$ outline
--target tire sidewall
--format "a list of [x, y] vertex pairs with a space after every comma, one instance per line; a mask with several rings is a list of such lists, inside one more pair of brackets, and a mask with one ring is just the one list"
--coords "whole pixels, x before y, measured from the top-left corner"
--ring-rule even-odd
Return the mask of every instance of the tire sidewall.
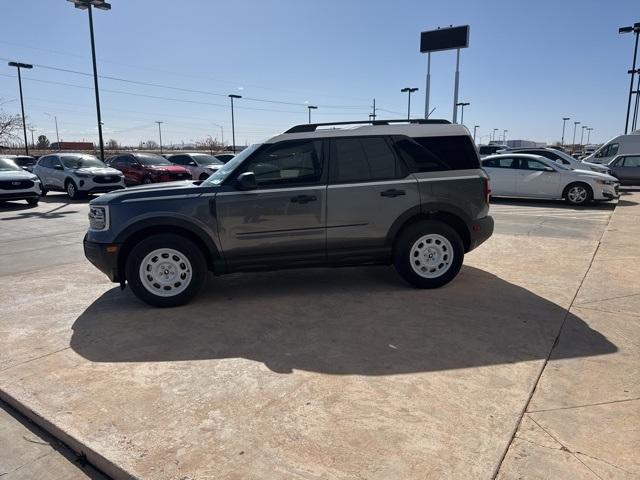
[[[77, 199], [79, 195], [77, 186], [73, 180], [69, 180], [66, 182], [65, 189], [67, 196], [71, 199]], [[69, 186], [73, 186], [73, 193], [72, 195], [69, 191]]]
[[[182, 305], [186, 303], [199, 293], [205, 281], [207, 269], [206, 260], [201, 250], [190, 240], [179, 235], [169, 234], [159, 234], [148, 238], [137, 244], [131, 251], [126, 260], [125, 269], [126, 279], [131, 289], [138, 298], [152, 306], [161, 307], [172, 307]], [[139, 276], [139, 268], [142, 261], [147, 254], [159, 248], [170, 248], [178, 251], [187, 257], [191, 264], [192, 272], [192, 278], [188, 287], [180, 293], [171, 297], [163, 297], [155, 295], [144, 287]]]
[[[396, 242], [394, 250], [394, 265], [399, 274], [409, 283], [418, 288], [437, 288], [448, 283], [456, 277], [460, 270], [464, 259], [464, 248], [463, 243], [458, 233], [448, 225], [443, 222], [432, 220], [425, 220], [414, 223], [401, 232]], [[417, 274], [412, 267], [411, 262], [411, 249], [413, 245], [418, 239], [427, 234], [439, 234], [446, 238], [452, 244], [454, 259], [449, 269], [439, 277], [431, 278], [425, 278]]]
[[144, 185], [152, 184], [153, 182], [151, 178], [147, 176], [145, 176], [142, 180], [141, 184]]

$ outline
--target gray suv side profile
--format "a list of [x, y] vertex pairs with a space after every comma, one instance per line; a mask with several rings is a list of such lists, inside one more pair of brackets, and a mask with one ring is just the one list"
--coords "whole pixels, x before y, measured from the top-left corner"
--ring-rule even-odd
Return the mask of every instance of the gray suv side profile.
[[493, 233], [493, 220], [489, 215], [488, 177], [480, 167], [478, 155], [466, 127], [439, 120], [345, 122], [364, 125], [353, 128], [334, 128], [340, 124], [301, 124], [263, 143], [247, 148], [201, 183], [190, 181], [143, 186], [105, 195], [90, 202], [90, 225], [84, 242], [85, 256], [114, 282], [130, 286], [137, 297], [153, 306], [168, 307], [186, 303], [200, 291], [209, 270], [216, 274], [288, 268], [380, 264], [393, 264], [405, 281], [418, 288], [437, 288], [451, 281], [459, 273], [465, 253], [477, 247]]

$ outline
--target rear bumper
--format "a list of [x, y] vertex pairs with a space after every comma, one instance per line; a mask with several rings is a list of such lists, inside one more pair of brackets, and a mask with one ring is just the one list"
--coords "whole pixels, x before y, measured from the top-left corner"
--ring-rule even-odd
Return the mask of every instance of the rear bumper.
[[[117, 283], [120, 282], [118, 267], [118, 255], [119, 249], [119, 245], [99, 243], [87, 241], [86, 236], [83, 242], [85, 256], [94, 266], [107, 275], [110, 280]], [[115, 247], [115, 251], [108, 251], [106, 247]]]
[[494, 221], [491, 216], [487, 215], [486, 217], [479, 219], [475, 220], [472, 224], [471, 232], [470, 237], [470, 245], [468, 251], [470, 251], [476, 248], [487, 240], [493, 234], [494, 228]]

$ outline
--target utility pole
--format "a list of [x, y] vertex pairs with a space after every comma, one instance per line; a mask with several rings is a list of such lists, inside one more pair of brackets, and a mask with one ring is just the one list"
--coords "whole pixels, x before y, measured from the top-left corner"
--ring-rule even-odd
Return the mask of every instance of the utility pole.
[[372, 113], [370, 116], [370, 120], [372, 119], [374, 122], [376, 118], [376, 99], [374, 98], [373, 97]]
[[475, 125], [474, 127], [473, 138], [474, 144], [476, 141], [476, 132], [479, 127], [479, 125]]
[[640, 33], [640, 21], [632, 26], [623, 27], [619, 28], [619, 34], [625, 33], [629, 33], [633, 32], [635, 35], [635, 43], [633, 59], [632, 69], [627, 72], [632, 75], [631, 76], [629, 92], [627, 110], [625, 124], [625, 134], [629, 133], [628, 132], [628, 127], [632, 95], [633, 91], [633, 87], [634, 77], [637, 72], [636, 67], [636, 62], [638, 50], [638, 46]]
[[308, 112], [308, 122], [310, 125], [311, 121], [311, 110], [314, 109], [318, 109], [318, 107], [313, 105], [309, 105], [307, 106]]
[[572, 153], [576, 152], [575, 151], [575, 141], [577, 125], [581, 123], [582, 122], [576, 121], [578, 122], [574, 121], [574, 128], [572, 146]]
[[8, 64], [9, 66], [17, 68], [18, 73], [19, 87], [22, 117], [23, 129], [25, 148], [25, 154], [29, 156], [28, 145], [26, 130], [26, 122], [24, 110], [23, 94], [22, 90], [21, 77], [21, 68], [32, 69], [33, 65], [17, 62], [9, 62]]
[[456, 104], [456, 107], [459, 106], [461, 107], [461, 124], [464, 124], [464, 108], [465, 106], [469, 106], [471, 104], [468, 102], [460, 102]]
[[163, 152], [162, 140], [161, 127], [161, 123], [162, 125], [163, 121], [156, 121], [154, 122], [158, 124], [159, 133], [160, 151], [161, 155]]
[[31, 133], [31, 140], [32, 140], [31, 144], [32, 148], [35, 148], [34, 135], [35, 128], [31, 127], [29, 129]]
[[234, 99], [240, 99], [243, 97], [242, 96], [234, 94], [229, 94], [228, 97], [230, 98], [231, 104], [232, 129], [232, 150], [235, 154], [235, 131], [234, 112]]

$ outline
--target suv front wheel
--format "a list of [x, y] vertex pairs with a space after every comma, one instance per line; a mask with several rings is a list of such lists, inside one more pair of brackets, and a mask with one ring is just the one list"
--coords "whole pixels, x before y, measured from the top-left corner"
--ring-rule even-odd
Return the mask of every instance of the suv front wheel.
[[394, 251], [394, 265], [399, 274], [409, 283], [418, 288], [437, 288], [450, 282], [458, 273], [463, 263], [464, 253], [463, 243], [458, 233], [448, 225], [440, 221], [426, 220], [414, 223], [405, 229], [397, 240]]
[[153, 306], [162, 307], [171, 307], [185, 304], [195, 296], [201, 289], [204, 283], [207, 271], [205, 258], [200, 248], [188, 239], [178, 235], [168, 234], [159, 234], [148, 238], [137, 244], [130, 253], [126, 262], [126, 279], [135, 295], [140, 299]]

